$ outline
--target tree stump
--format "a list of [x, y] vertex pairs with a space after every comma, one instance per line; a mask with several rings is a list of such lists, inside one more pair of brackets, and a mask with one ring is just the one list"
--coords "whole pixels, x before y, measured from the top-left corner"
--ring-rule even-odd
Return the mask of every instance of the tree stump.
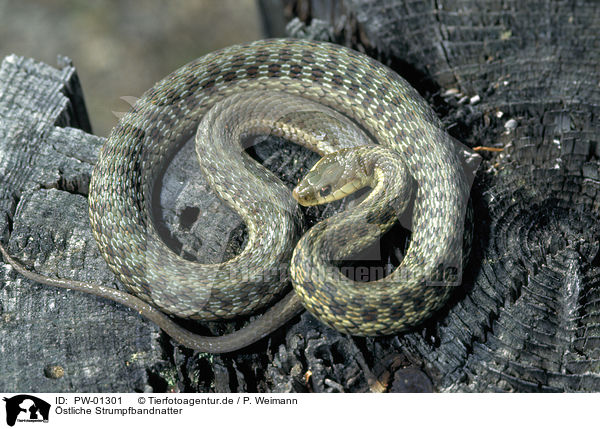
[[[598, 391], [600, 384], [598, 365], [598, 210], [599, 169], [598, 124], [599, 5], [591, 2], [572, 6], [556, 1], [484, 3], [470, 1], [434, 4], [393, 0], [347, 0], [336, 2], [288, 1], [287, 12], [299, 18], [288, 26], [291, 35], [331, 40], [368, 53], [392, 67], [422, 93], [442, 118], [450, 133], [467, 146], [495, 146], [503, 152], [486, 152], [472, 192], [475, 215], [475, 241], [463, 283], [443, 310], [415, 331], [397, 337], [351, 338], [333, 331], [305, 313], [259, 343], [238, 352], [224, 355], [198, 354], [177, 345], [155, 327], [124, 307], [88, 295], [33, 284], [17, 275], [7, 264], [0, 264], [0, 391], [203, 391], [226, 392], [449, 391]], [[64, 58], [57, 68], [14, 56], [5, 58], [0, 69], [0, 228], [12, 254], [40, 273], [121, 287], [99, 254], [88, 227], [86, 198], [91, 170], [104, 139], [92, 136], [75, 70]], [[245, 229], [238, 217], [217, 200], [195, 169], [191, 146], [186, 145], [165, 171], [160, 202], [164, 232], [180, 255], [206, 262], [228, 259], [244, 245]], [[252, 155], [293, 185], [317, 157], [272, 137], [254, 146]], [[232, 331], [247, 322], [248, 318], [226, 323], [181, 323], [201, 333], [219, 334]], [[384, 242], [382, 261], [395, 263], [394, 250], [402, 233], [397, 231]], [[345, 205], [306, 211], [307, 227]]]

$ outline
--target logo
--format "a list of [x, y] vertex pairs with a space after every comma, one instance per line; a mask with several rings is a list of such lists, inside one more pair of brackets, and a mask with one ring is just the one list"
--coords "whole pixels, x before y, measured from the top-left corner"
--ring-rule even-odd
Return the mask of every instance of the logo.
[[14, 426], [15, 422], [48, 422], [50, 408], [50, 404], [34, 396], [28, 395], [19, 395], [9, 398], [4, 398], [6, 410], [6, 421], [9, 426]]

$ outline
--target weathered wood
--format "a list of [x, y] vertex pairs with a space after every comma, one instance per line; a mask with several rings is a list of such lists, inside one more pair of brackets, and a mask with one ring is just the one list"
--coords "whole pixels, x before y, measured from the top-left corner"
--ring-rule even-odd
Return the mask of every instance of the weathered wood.
[[[93, 164], [103, 140], [74, 127], [90, 129], [75, 69], [63, 58], [59, 69], [13, 55], [4, 59], [0, 68], [0, 225], [5, 242], [10, 230], [10, 249], [18, 258], [31, 265], [35, 271], [55, 276], [115, 285], [115, 280], [100, 255], [91, 234], [87, 217], [86, 193]], [[83, 294], [36, 285], [18, 275], [2, 261], [0, 271], [0, 391], [141, 391], [149, 389], [149, 370], [162, 362], [157, 329], [132, 312], [114, 304]], [[56, 379], [57, 372], [51, 369], [57, 366], [64, 370], [64, 376]]]

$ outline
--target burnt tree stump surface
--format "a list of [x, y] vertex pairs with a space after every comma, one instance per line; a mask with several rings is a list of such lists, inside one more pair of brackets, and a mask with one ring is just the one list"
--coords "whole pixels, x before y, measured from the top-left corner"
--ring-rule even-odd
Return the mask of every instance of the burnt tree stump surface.
[[[453, 136], [468, 146], [503, 147], [503, 152], [486, 152], [472, 191], [475, 221], [473, 247], [463, 283], [443, 310], [415, 331], [398, 337], [352, 338], [330, 330], [306, 312], [269, 337], [239, 352], [222, 355], [199, 354], [174, 344], [154, 326], [124, 307], [84, 294], [38, 285], [22, 278], [5, 263], [0, 264], [0, 391], [201, 391], [224, 392], [497, 391], [600, 391], [598, 332], [599, 307], [598, 206], [598, 136], [600, 7], [592, 2], [444, 1], [428, 2], [347, 0], [286, 2], [290, 35], [330, 40], [361, 50], [389, 65], [416, 87], [436, 110]], [[11, 253], [40, 273], [121, 287], [100, 256], [89, 229], [86, 198], [90, 175], [103, 139], [92, 136], [75, 70], [65, 57], [54, 67], [10, 55], [0, 65], [0, 232]], [[163, 235], [182, 256], [210, 263], [232, 257], [244, 245], [245, 229], [238, 217], [218, 200], [196, 169], [193, 145], [186, 144], [165, 170], [158, 211]], [[251, 153], [292, 186], [318, 158], [291, 144], [271, 138], [254, 144]], [[397, 265], [396, 249], [403, 247], [406, 231], [393, 231], [382, 240], [381, 263]], [[250, 318], [226, 323], [182, 323], [201, 334], [221, 334], [239, 328]], [[306, 211], [307, 226], [345, 207], [343, 203]]]
[[[67, 58], [60, 58], [57, 68], [12, 55], [4, 59], [0, 68], [0, 228], [5, 244], [10, 232], [9, 250], [38, 273], [110, 285], [117, 283], [97, 250], [88, 222], [86, 194], [92, 169], [103, 140], [90, 134], [90, 126], [75, 70]], [[106, 301], [82, 294], [35, 284], [21, 277], [3, 261], [0, 267], [0, 391], [115, 391], [148, 390], [152, 371], [161, 363], [161, 350], [157, 345], [158, 330], [132, 312]]]

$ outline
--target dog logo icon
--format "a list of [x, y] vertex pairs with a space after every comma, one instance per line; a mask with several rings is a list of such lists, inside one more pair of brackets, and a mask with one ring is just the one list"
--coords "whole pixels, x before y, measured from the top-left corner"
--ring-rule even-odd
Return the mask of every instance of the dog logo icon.
[[9, 398], [4, 398], [6, 410], [6, 421], [9, 426], [14, 426], [16, 422], [48, 422], [50, 408], [50, 404], [34, 396], [28, 395], [19, 395]]

